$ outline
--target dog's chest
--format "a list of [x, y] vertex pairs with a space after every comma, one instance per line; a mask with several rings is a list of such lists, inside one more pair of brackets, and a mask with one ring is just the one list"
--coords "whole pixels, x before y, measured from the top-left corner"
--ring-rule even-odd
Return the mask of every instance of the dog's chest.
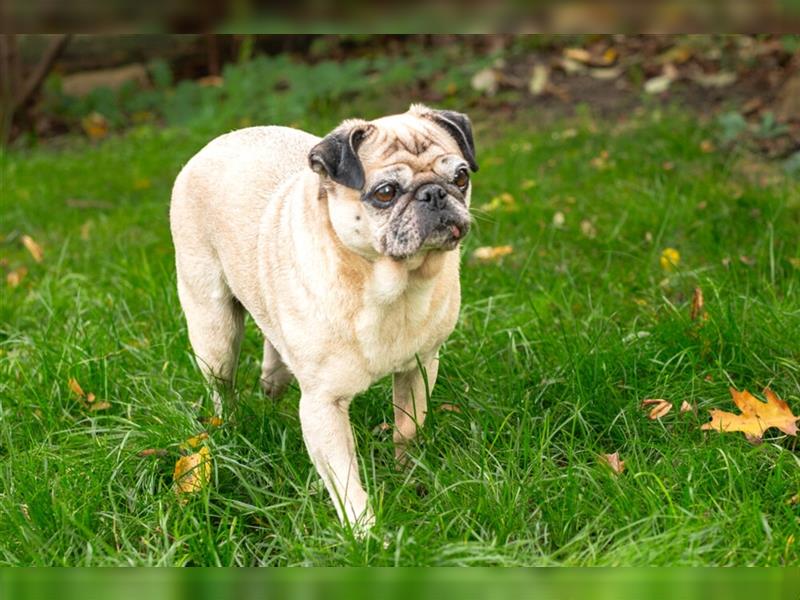
[[410, 284], [394, 298], [388, 297], [384, 290], [369, 289], [365, 291], [363, 306], [357, 317], [355, 330], [357, 339], [368, 370], [376, 378], [394, 372], [405, 371], [415, 368], [417, 355], [427, 355], [436, 349], [448, 335], [454, 324], [447, 311], [451, 304], [448, 295], [434, 294], [434, 281]]

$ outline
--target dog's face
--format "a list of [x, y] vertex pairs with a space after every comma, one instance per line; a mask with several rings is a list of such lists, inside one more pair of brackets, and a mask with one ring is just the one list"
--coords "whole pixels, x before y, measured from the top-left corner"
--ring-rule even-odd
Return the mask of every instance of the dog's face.
[[372, 257], [383, 255], [399, 260], [409, 258], [422, 252], [453, 250], [470, 229], [469, 205], [471, 188], [470, 171], [477, 171], [471, 127], [466, 116], [456, 112], [434, 110], [415, 104], [408, 112], [371, 121], [346, 121], [314, 147], [309, 154], [310, 167], [322, 176], [331, 222], [338, 237], [347, 248], [363, 256]]

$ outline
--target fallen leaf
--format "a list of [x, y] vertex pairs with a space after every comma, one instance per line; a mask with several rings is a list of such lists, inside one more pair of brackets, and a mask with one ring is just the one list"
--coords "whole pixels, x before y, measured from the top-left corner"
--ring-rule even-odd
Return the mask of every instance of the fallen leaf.
[[800, 269], [800, 258], [794, 257], [790, 257], [789, 259], [789, 263], [796, 269]]
[[69, 378], [68, 382], [68, 386], [71, 391], [75, 394], [81, 398], [85, 398], [85, 393], [78, 382], [75, 378]]
[[591, 159], [590, 162], [591, 166], [599, 170], [605, 169], [608, 165], [609, 154], [607, 150], [603, 150], [598, 156]]
[[440, 411], [460, 413], [462, 412], [459, 406], [454, 404], [447, 403], [443, 403], [438, 407]]
[[559, 228], [563, 227], [565, 223], [565, 216], [563, 212], [557, 211], [553, 216], [552, 221], [553, 227]]
[[140, 457], [157, 456], [162, 457], [167, 455], [168, 453], [166, 449], [154, 448], [149, 448], [141, 451], [136, 454]]
[[81, 226], [80, 231], [80, 236], [82, 240], [87, 241], [90, 239], [90, 235], [91, 229], [93, 225], [92, 221], [87, 221]]
[[21, 266], [7, 273], [6, 277], [6, 281], [9, 286], [13, 288], [19, 286], [19, 285], [28, 273], [28, 269], [24, 266]]
[[695, 287], [693, 294], [691, 309], [691, 320], [694, 321], [701, 317], [705, 318], [704, 305], [704, 300], [702, 291], [700, 287]]
[[610, 467], [615, 474], [620, 474], [624, 471], [625, 467], [625, 461], [621, 460], [620, 459], [618, 452], [611, 454], [603, 454], [599, 457]]
[[477, 260], [486, 262], [496, 260], [513, 252], [513, 247], [509, 245], [504, 246], [490, 247], [479, 247], [473, 252], [472, 257]]
[[581, 232], [587, 237], [591, 239], [595, 238], [597, 233], [596, 229], [593, 223], [589, 219], [585, 219], [581, 221], [580, 226]]
[[378, 435], [392, 429], [391, 425], [385, 422], [380, 423], [380, 424], [373, 428], [372, 433], [374, 435]]
[[755, 260], [752, 258], [748, 256], [744, 255], [739, 255], [739, 259], [741, 263], [751, 267], [755, 265]]
[[186, 449], [198, 447], [201, 443], [209, 437], [207, 432], [202, 432], [197, 435], [191, 437], [186, 440], [181, 446], [181, 447]]
[[212, 427], [218, 427], [222, 426], [224, 422], [222, 418], [217, 416], [211, 416], [200, 421], [205, 423]]
[[96, 398], [95, 394], [90, 392], [91, 393], [88, 393], [86, 397], [86, 401], [89, 403], [93, 403], [94, 402]]
[[485, 94], [492, 97], [498, 90], [500, 75], [496, 69], [492, 68], [486, 68], [475, 73], [471, 79], [471, 85], [474, 90]]
[[659, 261], [661, 268], [667, 272], [671, 272], [677, 267], [680, 262], [680, 254], [675, 248], [667, 247], [662, 252]]
[[645, 82], [644, 89], [647, 94], [657, 94], [665, 92], [669, 87], [673, 80], [666, 76], [662, 75], [650, 79]]
[[199, 491], [210, 481], [211, 473], [211, 457], [209, 449], [203, 445], [198, 452], [179, 458], [175, 466], [173, 477], [175, 484], [175, 490], [178, 495], [195, 493]]
[[691, 404], [684, 400], [681, 405], [680, 410], [681, 413], [690, 412], [694, 410], [694, 408]]
[[714, 143], [709, 140], [705, 139], [700, 142], [699, 146], [700, 150], [704, 153], [710, 153], [714, 152], [715, 148]]
[[111, 404], [106, 401], [102, 401], [91, 404], [88, 409], [93, 412], [98, 411], [105, 410], [111, 408]]
[[716, 409], [710, 409], [710, 421], [701, 426], [701, 430], [715, 430], [720, 432], [739, 431], [744, 433], [748, 440], [756, 442], [760, 441], [763, 434], [767, 429], [774, 427], [789, 435], [796, 435], [798, 430], [796, 422], [799, 418], [793, 415], [787, 403], [782, 400], [767, 387], [764, 392], [767, 402], [762, 402], [753, 396], [746, 390], [740, 392], [730, 387], [732, 399], [742, 414], [736, 414]]
[[40, 245], [36, 242], [28, 235], [22, 235], [21, 238], [22, 243], [32, 256], [37, 263], [41, 263], [43, 259], [43, 251]]
[[648, 419], [654, 420], [659, 419], [671, 411], [673, 407], [673, 404], [663, 399], [645, 399], [641, 403], [642, 407], [649, 406], [653, 406], [648, 415]]
[[544, 93], [548, 85], [550, 72], [549, 67], [538, 63], [534, 65], [530, 81], [529, 82], [529, 90], [534, 96], [538, 96]]
[[565, 48], [563, 52], [564, 57], [577, 62], [586, 64], [591, 62], [592, 57], [590, 52], [582, 48], [573, 48]]
[[494, 197], [487, 203], [481, 206], [479, 210], [490, 211], [502, 210], [508, 212], [516, 212], [519, 208], [514, 197], [509, 192], [504, 192]]
[[599, 80], [610, 80], [615, 79], [622, 75], [623, 72], [621, 68], [617, 67], [603, 67], [599, 68], [593, 68], [589, 70], [589, 75], [593, 78]]
[[697, 83], [702, 87], [709, 88], [717, 88], [726, 87], [732, 84], [736, 81], [737, 77], [735, 73], [725, 71], [721, 71], [717, 73], [709, 74], [698, 72], [691, 75], [691, 79]]
[[800, 492], [791, 497], [787, 502], [787, 504], [791, 505], [795, 505], [800, 504]]
[[109, 125], [107, 120], [101, 113], [94, 111], [82, 119], [81, 122], [82, 127], [87, 136], [92, 140], [98, 140], [107, 136], [109, 129]]

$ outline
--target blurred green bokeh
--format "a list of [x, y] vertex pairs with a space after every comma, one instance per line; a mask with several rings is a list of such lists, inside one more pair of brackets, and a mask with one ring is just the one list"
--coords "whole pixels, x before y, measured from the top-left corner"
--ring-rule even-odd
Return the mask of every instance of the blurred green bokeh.
[[388, 600], [424, 600], [448, 597], [467, 599], [535, 598], [539, 600], [625, 600], [629, 599], [666, 600], [798, 600], [800, 596], [800, 569], [568, 569], [480, 569], [354, 569], [346, 570], [318, 569], [266, 569], [114, 570], [79, 569], [65, 570], [20, 569], [0, 571], [0, 597], [4, 600], [88, 600], [96, 598], [127, 600], [246, 600], [258, 598], [304, 600], [329, 599], [356, 600], [378, 597]]

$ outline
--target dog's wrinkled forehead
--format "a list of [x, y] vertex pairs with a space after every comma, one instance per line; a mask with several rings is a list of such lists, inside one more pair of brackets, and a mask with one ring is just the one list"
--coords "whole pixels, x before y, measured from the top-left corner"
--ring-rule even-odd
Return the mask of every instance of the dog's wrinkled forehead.
[[408, 113], [380, 118], [370, 122], [371, 130], [365, 138], [359, 154], [367, 170], [389, 166], [396, 163], [404, 163], [415, 171], [427, 170], [436, 159], [447, 154], [461, 154], [457, 142], [432, 120]]

